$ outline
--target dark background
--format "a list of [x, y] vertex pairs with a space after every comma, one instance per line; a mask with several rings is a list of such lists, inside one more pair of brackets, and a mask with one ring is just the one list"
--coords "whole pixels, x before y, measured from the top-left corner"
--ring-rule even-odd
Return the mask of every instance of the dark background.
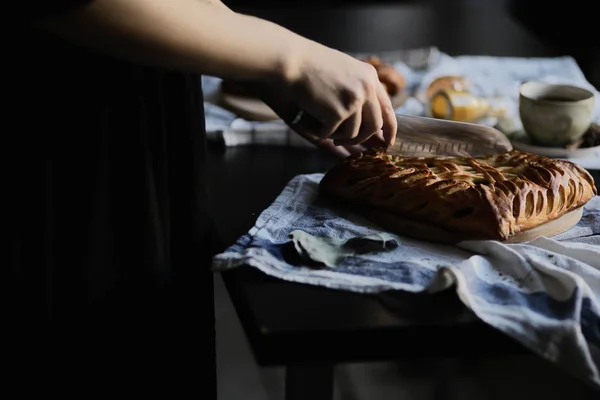
[[[317, 13], [321, 9], [350, 7], [363, 4], [386, 4], [419, 5], [430, 4], [435, 7], [471, 7], [480, 9], [484, 12], [497, 12], [507, 14], [547, 45], [551, 46], [560, 54], [573, 56], [579, 64], [587, 78], [596, 88], [600, 87], [600, 19], [593, 9], [594, 1], [572, 0], [565, 2], [552, 2], [536, 0], [372, 0], [306, 0], [302, 1], [268, 0], [223, 0], [226, 4], [237, 11], [264, 16], [263, 12], [272, 8], [310, 9]], [[411, 47], [411, 37], [405, 37], [407, 47]], [[437, 45], [441, 51], [449, 52], [437, 43], [428, 43], [432, 45]], [[301, 24], [306, 25], [312, 21], [302, 21]], [[286, 26], [297, 31], [296, 27]], [[499, 30], [498, 35], [503, 35]]]

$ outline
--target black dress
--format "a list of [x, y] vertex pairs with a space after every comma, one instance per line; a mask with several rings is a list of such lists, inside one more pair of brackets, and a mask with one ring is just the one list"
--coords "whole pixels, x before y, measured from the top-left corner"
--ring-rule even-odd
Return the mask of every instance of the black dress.
[[[145, 384], [135, 385], [136, 393], [154, 393], [160, 385], [206, 399], [215, 398], [214, 318], [212, 276], [209, 267], [213, 234], [206, 189], [203, 104], [199, 77], [140, 66], [88, 51], [28, 28], [27, 19], [21, 14], [14, 16], [19, 25], [13, 32], [16, 39], [8, 53], [7, 94], [8, 106], [4, 105], [5, 197], [9, 200], [3, 211], [3, 227], [9, 238], [8, 276], [2, 292], [9, 295], [3, 308], [3, 321], [16, 333], [12, 349], [22, 357], [24, 350], [34, 348], [39, 360], [64, 360], [43, 372], [51, 380], [54, 375], [90, 378], [109, 386], [110, 378], [123, 373], [131, 385], [137, 375]], [[64, 1], [28, 2], [30, 16], [57, 11], [67, 4], [84, 1]]]

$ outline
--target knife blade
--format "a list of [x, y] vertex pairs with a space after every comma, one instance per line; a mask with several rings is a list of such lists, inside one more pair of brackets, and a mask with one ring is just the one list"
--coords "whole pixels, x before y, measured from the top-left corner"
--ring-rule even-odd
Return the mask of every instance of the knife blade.
[[398, 125], [396, 140], [395, 144], [387, 147], [386, 153], [393, 155], [414, 156], [476, 156], [507, 152], [513, 149], [511, 142], [503, 133], [492, 127], [470, 123], [460, 122], [424, 117], [396, 114]]

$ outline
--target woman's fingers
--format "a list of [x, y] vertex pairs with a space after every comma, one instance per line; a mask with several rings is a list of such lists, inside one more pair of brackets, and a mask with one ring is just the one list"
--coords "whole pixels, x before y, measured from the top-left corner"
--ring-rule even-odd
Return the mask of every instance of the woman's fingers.
[[365, 102], [361, 111], [361, 123], [357, 134], [352, 137], [346, 137], [341, 140], [336, 140], [335, 143], [339, 145], [355, 145], [363, 143], [369, 139], [372, 136], [376, 134], [381, 134], [383, 122], [381, 107], [375, 94], [373, 94], [372, 98]]
[[[377, 74], [373, 67], [365, 63], [344, 57], [346, 71], [341, 66], [339, 70], [319, 67], [320, 74], [311, 73], [306, 75], [289, 88], [280, 88], [269, 85], [258, 85], [254, 90], [289, 126], [302, 136], [319, 147], [330, 150], [339, 155], [345, 156], [352, 152], [361, 151], [366, 147], [383, 146], [394, 142], [397, 126], [396, 118], [389, 96], [380, 82]], [[334, 145], [341, 147], [335, 150]]]
[[397, 132], [397, 121], [395, 111], [391, 102], [391, 100], [383, 85], [379, 84], [377, 88], [377, 96], [380, 106], [382, 122], [382, 133], [385, 143], [390, 145], [394, 144]]
[[387, 143], [383, 137], [383, 131], [379, 131], [364, 142], [361, 145], [365, 148], [387, 147]]
[[[390, 98], [382, 85], [374, 74], [373, 80], [363, 82], [363, 92], [357, 91], [354, 98], [355, 104], [354, 106], [355, 112], [342, 122], [336, 130], [328, 138], [334, 139], [334, 143], [341, 146], [356, 145], [363, 143], [374, 135], [379, 135], [382, 139], [384, 144], [391, 144], [395, 139], [397, 127], [397, 122], [394, 110]], [[323, 135], [318, 135], [321, 137], [327, 137]], [[364, 98], [365, 100], [359, 101]]]
[[362, 116], [360, 112], [356, 112], [340, 124], [339, 128], [328, 138], [333, 139], [335, 144], [338, 145], [342, 143], [348, 142], [348, 144], [356, 144], [354, 143], [350, 143], [353, 139], [357, 138], [359, 134], [361, 128]]
[[332, 141], [328, 139], [324, 139], [316, 142], [315, 143], [316, 146], [330, 153], [339, 158], [344, 158], [350, 155], [352, 151], [346, 148], [339, 146], [334, 145]]
[[361, 135], [360, 129], [363, 116], [362, 110], [370, 98], [376, 99], [375, 92], [375, 84], [380, 85], [376, 70], [370, 65], [346, 55], [340, 54], [343, 60], [337, 68], [332, 68], [334, 62], [338, 57], [333, 52], [333, 57], [325, 68], [321, 67], [317, 69], [323, 74], [312, 73], [306, 76], [302, 84], [294, 86], [298, 89], [298, 102], [306, 111], [320, 122], [320, 128], [312, 133], [321, 138], [342, 139], [353, 139]]

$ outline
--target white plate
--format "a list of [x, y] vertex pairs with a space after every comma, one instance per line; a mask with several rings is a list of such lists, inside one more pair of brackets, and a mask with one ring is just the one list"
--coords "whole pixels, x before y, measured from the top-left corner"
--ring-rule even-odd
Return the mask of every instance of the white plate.
[[600, 156], [600, 146], [576, 149], [568, 149], [556, 147], [549, 147], [532, 144], [528, 138], [523, 133], [519, 132], [520, 133], [511, 134], [509, 138], [514, 148], [518, 150], [553, 158], [575, 158], [579, 159], [584, 158], [594, 158]]

